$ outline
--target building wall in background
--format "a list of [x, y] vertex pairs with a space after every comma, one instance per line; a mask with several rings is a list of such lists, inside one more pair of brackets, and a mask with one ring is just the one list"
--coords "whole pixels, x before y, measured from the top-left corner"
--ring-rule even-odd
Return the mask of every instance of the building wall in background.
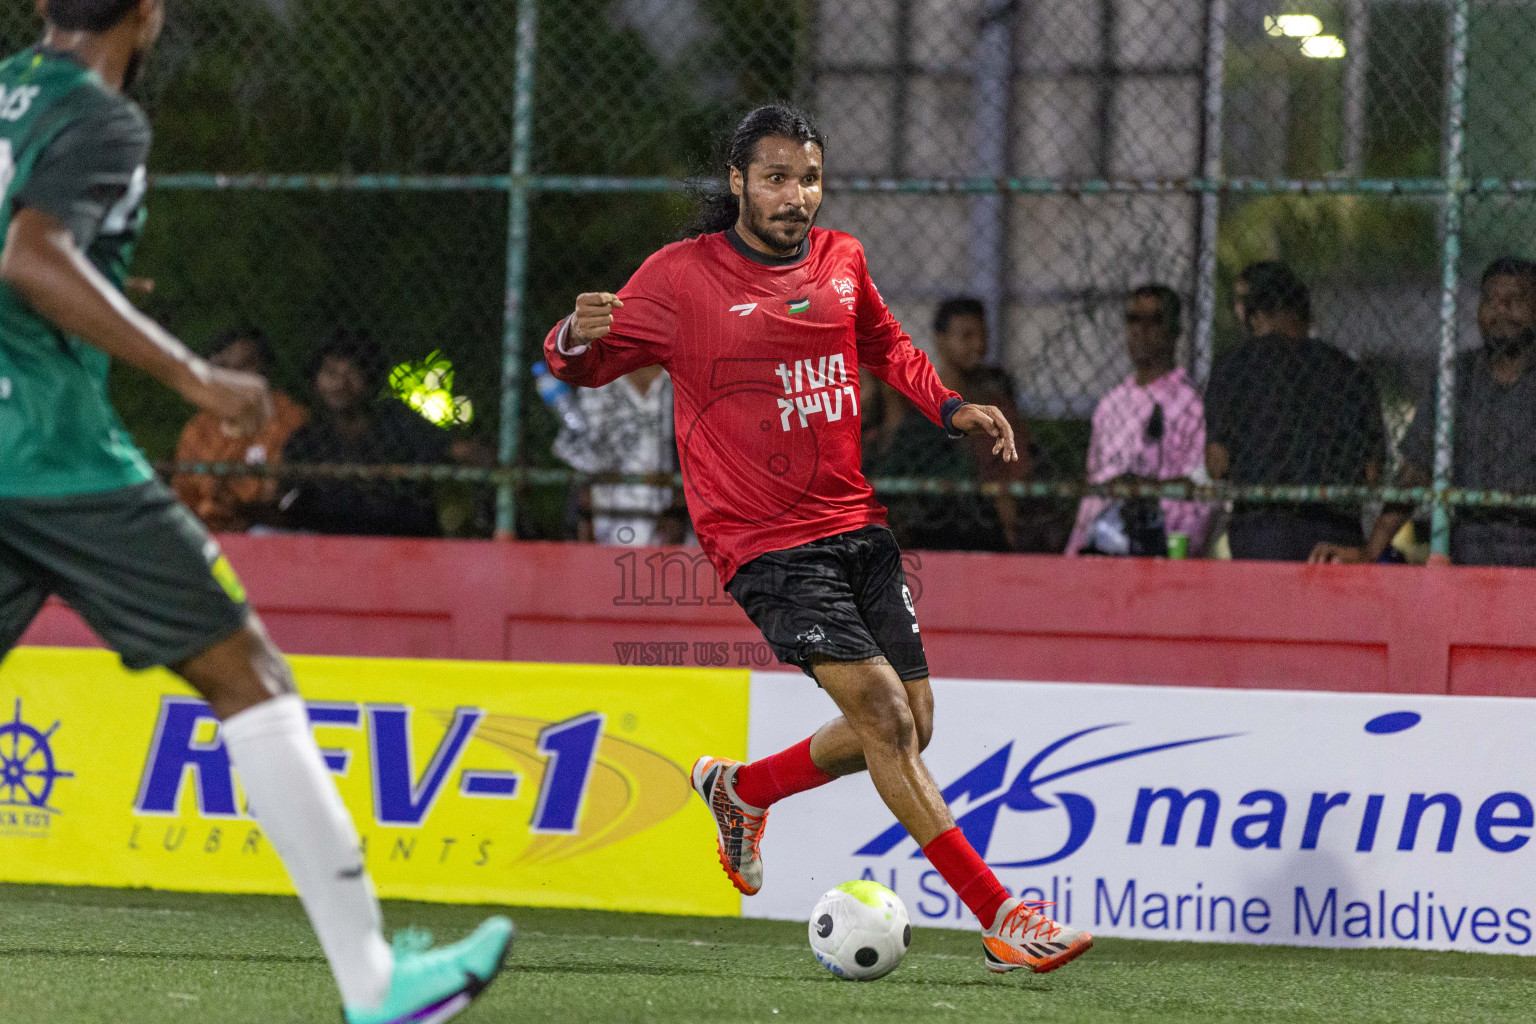
[[[1081, 3], [1001, 3], [990, 0], [821, 3], [811, 70], [811, 102], [830, 136], [829, 167], [835, 175], [900, 178], [1029, 177], [1068, 180], [1190, 177], [1200, 170], [1205, 1], [1088, 0]], [[1029, 414], [1088, 416], [1096, 402], [1129, 368], [1120, 349], [1120, 302], [1128, 289], [1156, 279], [1190, 295], [1193, 288], [1197, 200], [1187, 195], [1090, 197], [856, 195], [832, 193], [822, 223], [851, 231], [864, 240], [877, 283], [920, 345], [926, 342], [933, 304], [950, 294], [976, 293], [992, 307], [1000, 359], [1019, 381], [1022, 405]]]

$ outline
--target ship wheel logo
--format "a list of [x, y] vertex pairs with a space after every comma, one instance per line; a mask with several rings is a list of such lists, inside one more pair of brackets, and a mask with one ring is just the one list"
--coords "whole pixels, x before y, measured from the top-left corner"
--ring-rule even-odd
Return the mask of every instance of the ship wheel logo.
[[45, 810], [56, 814], [60, 812], [48, 803], [55, 782], [62, 778], [72, 778], [75, 773], [57, 769], [50, 740], [61, 724], [57, 721], [45, 731], [40, 731], [22, 720], [21, 699], [17, 697], [13, 720], [0, 724], [0, 805], [15, 806]]

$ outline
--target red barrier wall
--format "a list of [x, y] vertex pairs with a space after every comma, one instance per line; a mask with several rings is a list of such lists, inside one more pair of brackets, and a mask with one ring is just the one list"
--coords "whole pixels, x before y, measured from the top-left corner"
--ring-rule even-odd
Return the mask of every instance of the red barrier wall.
[[[942, 676], [1208, 686], [1536, 696], [1536, 570], [1334, 566], [913, 553], [908, 566], [931, 667]], [[616, 663], [639, 654], [664, 663], [701, 664], [697, 643], [723, 643], [729, 665], [763, 653], [757, 632], [716, 586], [714, 574], [696, 553], [618, 549], [576, 544], [229, 536], [222, 541], [278, 643], [294, 653]], [[94, 636], [66, 609], [51, 602], [23, 642], [38, 644], [94, 645]], [[695, 558], [693, 590], [682, 579]]]

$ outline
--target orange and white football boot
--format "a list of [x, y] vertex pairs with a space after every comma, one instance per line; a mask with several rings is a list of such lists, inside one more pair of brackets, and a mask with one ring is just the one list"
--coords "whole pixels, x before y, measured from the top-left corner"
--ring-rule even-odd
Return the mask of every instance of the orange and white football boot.
[[754, 895], [762, 888], [763, 868], [759, 848], [768, 810], [749, 805], [737, 798], [733, 783], [735, 773], [742, 763], [734, 760], [705, 756], [696, 761], [691, 772], [692, 787], [704, 801], [715, 819], [720, 863], [734, 886], [744, 895]]
[[1004, 973], [1024, 967], [1035, 973], [1048, 973], [1066, 964], [1092, 947], [1092, 937], [1086, 932], [1059, 923], [1044, 915], [1040, 910], [1053, 904], [1024, 901], [1015, 897], [1008, 900], [999, 908], [991, 928], [983, 930], [985, 965], [993, 973]]

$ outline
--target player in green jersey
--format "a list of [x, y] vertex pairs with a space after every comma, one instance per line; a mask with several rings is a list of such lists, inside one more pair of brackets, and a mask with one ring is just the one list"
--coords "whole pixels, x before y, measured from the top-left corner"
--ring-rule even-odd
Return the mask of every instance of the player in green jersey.
[[155, 478], [107, 400], [106, 377], [110, 357], [139, 367], [240, 432], [253, 433], [272, 414], [268, 386], [260, 377], [214, 368], [129, 304], [121, 290], [142, 224], [150, 130], [142, 111], [122, 94], [161, 32], [164, 0], [36, 0], [47, 27], [43, 42], [0, 63], [0, 360], [0, 658], [12, 648], [50, 593], [65, 599], [133, 668], [166, 665], [199, 690], [222, 720], [220, 733], [262, 828], [284, 861], [334, 972], [350, 1024], [446, 1020], [472, 1001], [493, 978], [512, 942], [512, 924], [497, 916], [457, 945], [426, 951], [416, 943], [386, 945], [375, 891], [362, 863], [357, 833], [322, 760], [288, 667], [247, 602], [237, 578], [200, 522]]

